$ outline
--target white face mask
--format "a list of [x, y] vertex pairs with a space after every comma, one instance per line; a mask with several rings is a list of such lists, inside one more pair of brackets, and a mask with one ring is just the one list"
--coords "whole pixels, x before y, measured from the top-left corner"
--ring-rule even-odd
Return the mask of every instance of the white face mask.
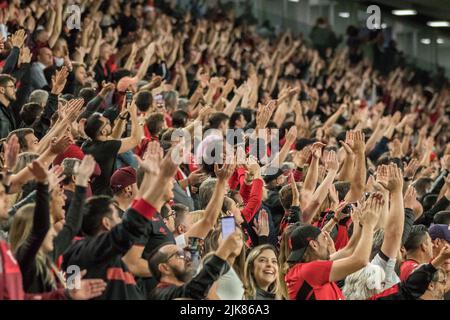
[[64, 64], [64, 58], [62, 58], [54, 57], [54, 60], [56, 67], [62, 67]]

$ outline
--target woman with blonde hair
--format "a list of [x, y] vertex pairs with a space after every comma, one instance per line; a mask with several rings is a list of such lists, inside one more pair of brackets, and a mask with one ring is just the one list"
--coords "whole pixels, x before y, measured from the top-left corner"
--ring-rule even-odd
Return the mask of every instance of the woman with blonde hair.
[[[244, 276], [243, 274], [246, 254], [245, 249], [245, 242], [242, 247], [239, 247], [239, 251], [234, 252], [227, 261], [231, 268], [228, 272], [222, 275], [213, 285], [208, 295], [208, 298], [214, 300], [242, 300], [244, 293], [244, 287], [243, 282]], [[212, 230], [205, 239], [205, 254], [203, 261], [205, 261], [209, 256], [215, 252], [223, 241], [221, 229]], [[239, 227], [235, 226], [237, 230]]]
[[29, 204], [24, 206], [18, 210], [14, 217], [9, 235], [11, 248], [19, 264], [23, 277], [24, 292], [31, 293], [49, 292], [58, 288], [57, 283], [55, 278], [56, 274], [52, 273], [51, 268], [52, 265], [46, 255], [53, 250], [53, 240], [56, 234], [54, 230], [50, 225], [49, 193], [48, 176], [47, 170], [38, 162], [34, 160], [30, 168], [37, 181], [36, 188], [36, 195], [35, 204]]
[[244, 269], [244, 283], [245, 291], [244, 296], [246, 300], [280, 300], [283, 298], [282, 289], [279, 276], [279, 267], [276, 249], [271, 245], [266, 244], [254, 247], [247, 257]]
[[76, 169], [76, 189], [67, 215], [61, 229], [57, 232], [51, 223], [49, 203], [49, 187], [54, 190], [58, 186], [59, 180], [57, 175], [45, 169], [36, 161], [29, 167], [37, 181], [36, 204], [29, 204], [20, 208], [15, 215], [10, 230], [10, 240], [11, 248], [15, 255], [23, 276], [24, 291], [28, 293], [37, 293], [48, 292], [65, 287], [65, 281], [55, 264], [60, 256], [71, 244], [73, 239], [81, 229], [83, 206], [85, 199], [86, 189], [89, 179], [95, 168], [95, 162], [92, 156], [87, 155]]

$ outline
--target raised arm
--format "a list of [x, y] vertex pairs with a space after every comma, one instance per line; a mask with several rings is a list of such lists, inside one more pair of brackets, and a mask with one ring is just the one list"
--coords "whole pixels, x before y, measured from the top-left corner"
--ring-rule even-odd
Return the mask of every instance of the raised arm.
[[390, 204], [389, 213], [384, 226], [384, 237], [381, 250], [387, 257], [394, 259], [396, 258], [400, 248], [403, 232], [405, 216], [404, 212], [403, 195], [402, 193], [403, 189], [403, 175], [400, 169], [394, 164], [388, 166], [388, 176], [380, 182], [390, 193]]
[[[37, 161], [48, 168], [56, 156], [61, 153], [65, 151], [69, 146], [71, 142], [69, 136], [64, 136], [59, 139], [54, 138], [49, 148], [44, 151], [39, 157]], [[12, 175], [10, 179], [10, 188], [9, 193], [14, 193], [19, 192], [20, 188], [29, 181], [33, 179], [33, 175], [30, 168], [26, 167], [20, 171], [16, 174]]]
[[338, 281], [355, 272], [364, 267], [369, 261], [373, 240], [374, 229], [378, 221], [382, 208], [383, 200], [380, 194], [373, 194], [365, 204], [363, 211], [363, 215], [360, 222], [362, 225], [361, 238], [352, 254], [348, 257], [338, 260], [334, 260], [330, 274], [330, 282]]
[[144, 59], [142, 63], [139, 68], [135, 77], [139, 80], [142, 80], [147, 72], [150, 62], [154, 55], [155, 51], [155, 44], [151, 43], [146, 49], [144, 53]]
[[29, 283], [30, 277], [34, 276], [36, 264], [35, 259], [50, 227], [49, 199], [47, 175], [47, 171], [45, 165], [36, 160], [28, 166], [29, 170], [37, 181], [36, 203], [33, 218], [33, 224], [31, 232], [23, 244], [17, 248], [12, 248], [16, 251], [15, 255], [21, 268], [22, 273], [24, 276], [24, 281]]
[[223, 203], [223, 200], [225, 195], [226, 183], [233, 173], [235, 169], [235, 164], [225, 164], [219, 169], [216, 163], [214, 168], [217, 178], [217, 180], [213, 194], [205, 210], [205, 213], [202, 219], [193, 225], [188, 232], [185, 233], [186, 240], [190, 237], [196, 237], [204, 239], [207, 235], [214, 227], [220, 214]]
[[129, 108], [129, 111], [131, 119], [131, 136], [127, 138], [121, 139], [121, 146], [118, 153], [123, 153], [132, 149], [136, 147], [140, 142], [141, 138], [143, 135], [143, 130], [142, 126], [139, 122], [137, 114], [137, 109], [134, 99]]
[[48, 42], [51, 49], [52, 48], [53, 48], [60, 35], [62, 29], [63, 9], [63, 2], [61, 1], [57, 1], [56, 4], [56, 17], [54, 27]]
[[85, 155], [80, 165], [78, 165], [74, 168], [75, 174], [75, 192], [66, 216], [66, 222], [63, 228], [54, 239], [54, 249], [51, 255], [55, 263], [59, 257], [69, 246], [72, 242], [73, 238], [81, 231], [83, 216], [83, 207], [86, 197], [86, 189], [88, 185], [90, 177], [94, 171], [96, 163], [94, 159], [91, 155]]
[[366, 168], [365, 145], [365, 136], [363, 132], [358, 130], [350, 133], [351, 144], [350, 145], [355, 155], [355, 171], [353, 176], [351, 180], [350, 190], [344, 199], [348, 202], [354, 202], [360, 199], [362, 195], [365, 186], [366, 176]]
[[302, 208], [303, 212], [302, 218], [304, 223], [311, 223], [312, 219], [322, 203], [325, 199], [337, 173], [338, 167], [338, 163], [335, 151], [330, 151], [326, 160], [326, 167], [328, 171], [327, 175], [312, 196], [310, 201], [305, 209]]

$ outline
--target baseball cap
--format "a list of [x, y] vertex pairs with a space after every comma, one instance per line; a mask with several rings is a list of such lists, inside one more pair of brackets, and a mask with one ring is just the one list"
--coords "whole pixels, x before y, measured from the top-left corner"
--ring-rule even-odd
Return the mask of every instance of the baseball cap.
[[319, 228], [309, 225], [304, 226], [299, 226], [293, 231], [289, 240], [289, 245], [291, 252], [288, 258], [287, 262], [297, 262], [301, 260], [311, 240], [316, 240], [319, 235], [321, 234], [321, 230]]
[[136, 171], [131, 167], [123, 167], [114, 172], [114, 173], [111, 178], [110, 183], [111, 188], [114, 194], [133, 184], [136, 183]]
[[441, 239], [445, 240], [450, 243], [450, 227], [446, 224], [435, 224], [429, 227], [429, 234], [432, 239], [433, 240], [437, 239]]
[[276, 170], [276, 172], [272, 174], [270, 174], [264, 175], [263, 181], [264, 179], [265, 183], [268, 183], [272, 181], [277, 179], [277, 178], [283, 174], [283, 170], [282, 170], [279, 168], [276, 169], [272, 167], [271, 170]]

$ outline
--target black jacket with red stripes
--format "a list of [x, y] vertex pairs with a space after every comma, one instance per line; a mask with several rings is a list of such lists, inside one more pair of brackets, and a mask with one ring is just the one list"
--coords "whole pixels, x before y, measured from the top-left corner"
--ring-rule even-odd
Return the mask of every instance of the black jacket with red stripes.
[[87, 271], [85, 278], [101, 278], [107, 282], [107, 287], [103, 294], [97, 299], [104, 300], [138, 300], [145, 299], [145, 295], [136, 284], [135, 279], [122, 259], [123, 255], [135, 244], [141, 243], [143, 237], [145, 237], [149, 221], [152, 216], [156, 214], [156, 209], [144, 200], [137, 200], [127, 211], [122, 222], [114, 227], [109, 231], [93, 237], [88, 237], [74, 243], [64, 254], [63, 270], [67, 270], [67, 267], [73, 265], [77, 266], [82, 270], [86, 269]]
[[422, 296], [426, 291], [429, 285], [432, 280], [434, 273], [438, 270], [431, 264], [427, 264], [421, 266], [410, 275], [408, 279], [368, 299], [371, 300], [416, 300]]

